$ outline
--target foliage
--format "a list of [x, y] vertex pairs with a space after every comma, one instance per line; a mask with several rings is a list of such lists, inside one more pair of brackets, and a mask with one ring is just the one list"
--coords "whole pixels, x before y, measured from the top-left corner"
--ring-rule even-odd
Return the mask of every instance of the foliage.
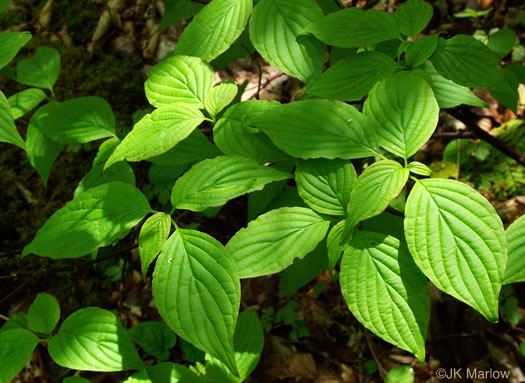
[[[143, 221], [138, 238], [142, 275], [147, 276], [150, 265], [155, 263], [152, 285], [156, 307], [165, 322], [142, 323], [128, 332], [114, 313], [98, 307], [81, 308], [67, 317], [55, 332], [60, 316], [59, 303], [49, 294], [38, 295], [25, 316], [12, 317], [0, 330], [0, 365], [10, 366], [0, 372], [0, 382], [8, 382], [17, 374], [40, 342], [46, 342], [51, 358], [61, 367], [90, 371], [138, 371], [126, 381], [242, 382], [256, 366], [263, 346], [263, 326], [253, 311], [239, 313], [242, 279], [278, 273], [316, 256], [323, 260], [314, 264], [330, 271], [340, 263], [339, 279], [344, 300], [357, 320], [381, 338], [425, 360], [425, 341], [430, 313], [429, 280], [442, 291], [473, 307], [490, 321], [497, 322], [501, 285], [525, 280], [523, 272], [523, 216], [506, 230], [493, 207], [480, 193], [463, 182], [433, 177], [429, 167], [412, 159], [434, 134], [441, 110], [462, 104], [485, 106], [470, 89], [488, 89], [499, 103], [516, 111], [520, 69], [501, 67], [499, 59], [511, 51], [516, 36], [509, 28], [500, 30], [484, 43], [468, 35], [419, 37], [432, 17], [432, 7], [422, 0], [409, 0], [392, 14], [372, 9], [321, 9], [314, 0], [261, 0], [254, 6], [252, 0], [213, 0], [203, 8], [186, 1], [170, 1], [161, 28], [184, 17], [194, 16], [184, 31], [173, 54], [152, 69], [144, 86], [147, 99], [155, 109], [142, 114], [126, 137], [118, 137], [112, 107], [101, 97], [86, 97], [57, 101], [53, 89], [60, 72], [60, 55], [52, 48], [40, 47], [31, 58], [17, 61], [16, 81], [32, 87], [8, 98], [0, 93], [0, 140], [20, 147], [46, 183], [52, 164], [64, 144], [80, 144], [103, 139], [91, 170], [81, 181], [72, 200], [52, 215], [21, 254], [60, 259], [97, 255], [99, 248], [113, 245]], [[274, 67], [305, 83], [298, 100], [285, 104], [260, 100], [240, 102], [236, 84], [213, 84], [213, 62], [247, 32], [255, 50]], [[173, 218], [175, 211], [185, 210], [213, 214], [232, 199], [248, 194], [265, 200], [248, 223], [224, 245], [207, 233], [187, 227]], [[133, 170], [127, 162], [150, 161], [150, 181], [171, 189], [171, 210], [156, 211], [136, 185]], [[175, 343], [175, 335], [206, 353], [205, 362], [191, 369], [171, 362], [145, 365], [132, 341], [160, 362], [169, 359], [169, 350]], [[0, 68], [6, 65], [32, 36], [26, 32], [0, 32]], [[293, 326], [292, 339], [309, 334], [292, 303], [276, 313], [274, 321]], [[47, 101], [31, 115], [25, 141], [18, 131], [14, 120]], [[406, 367], [389, 372], [388, 382], [412, 381], [414, 373]], [[323, 71], [327, 46], [345, 50], [344, 59], [331, 57], [328, 69]], [[396, 208], [404, 212], [403, 226], [396, 229], [385, 210]], [[475, 142], [476, 159], [485, 160], [493, 150]], [[511, 129], [501, 132], [503, 141], [520, 142]], [[464, 169], [475, 165], [468, 154], [461, 162]], [[489, 176], [483, 172], [477, 186], [483, 190]], [[386, 43], [397, 45], [394, 53], [379, 48]], [[213, 142], [202, 132], [211, 126]], [[517, 183], [523, 183], [523, 170], [518, 168]], [[292, 178], [298, 187], [283, 189]], [[445, 149], [445, 159], [459, 150]], [[172, 172], [162, 179], [163, 168]]]

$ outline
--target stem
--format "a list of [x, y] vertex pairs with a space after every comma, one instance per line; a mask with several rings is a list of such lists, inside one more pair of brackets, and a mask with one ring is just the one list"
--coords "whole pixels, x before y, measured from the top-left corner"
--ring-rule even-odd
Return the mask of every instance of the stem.
[[10, 318], [1, 314], [0, 315], [0, 319], [2, 319], [6, 321], [8, 321]]
[[456, 111], [448, 111], [449, 114], [469, 127], [473, 134], [478, 138], [486, 142], [503, 153], [509, 157], [513, 159], [519, 164], [525, 166], [525, 159], [518, 150], [509, 146], [504, 142], [484, 130], [478, 126], [477, 121], [472, 113], [464, 110], [458, 110]]
[[460, 177], [460, 171], [461, 155], [460, 142], [456, 142], [456, 160], [457, 168], [456, 177], [456, 181], [458, 181]]

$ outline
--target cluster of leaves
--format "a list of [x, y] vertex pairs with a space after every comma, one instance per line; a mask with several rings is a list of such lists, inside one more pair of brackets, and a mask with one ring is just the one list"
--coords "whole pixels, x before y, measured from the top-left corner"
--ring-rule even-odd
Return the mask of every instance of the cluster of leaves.
[[[26, 313], [20, 312], [4, 324], [0, 330], [0, 359], [3, 365], [0, 375], [0, 382], [9, 382], [23, 367], [40, 341], [45, 342], [51, 358], [59, 365], [78, 370], [103, 371], [141, 370], [125, 381], [131, 383], [144, 380], [159, 381], [179, 381], [200, 383], [211, 382], [238, 382], [220, 362], [207, 354], [203, 367], [204, 373], [199, 375], [197, 367], [189, 368], [169, 362], [160, 363], [147, 368], [136, 350], [133, 342], [140, 346], [144, 352], [159, 361], [163, 361], [169, 358], [169, 351], [176, 343], [176, 334], [163, 323], [155, 321], [142, 322], [128, 331], [122, 325], [114, 313], [97, 307], [90, 307], [77, 310], [65, 319], [56, 334], [52, 334], [60, 318], [60, 307], [56, 299], [51, 294], [38, 294]], [[262, 324], [253, 311], [246, 311], [239, 316], [234, 335], [234, 342], [236, 349], [235, 357], [241, 378], [248, 376], [258, 363], [263, 344]], [[79, 377], [64, 378], [64, 383], [85, 383], [90, 381]]]
[[[170, 369], [171, 381], [201, 381], [216, 372], [229, 381], [242, 381], [253, 369], [259, 354], [250, 350], [248, 369], [244, 343], [235, 334], [248, 314], [240, 314], [240, 279], [276, 274], [308, 255], [326, 256], [328, 270], [340, 265], [340, 288], [351, 312], [366, 327], [385, 340], [425, 360], [425, 340], [430, 313], [429, 280], [440, 289], [474, 308], [490, 321], [498, 321], [498, 301], [501, 285], [524, 280], [525, 218], [520, 218], [506, 230], [492, 205], [474, 189], [458, 181], [436, 178], [425, 164], [408, 160], [428, 141], [437, 126], [440, 109], [463, 105], [485, 106], [469, 88], [488, 89], [501, 104], [516, 111], [524, 66], [499, 64], [500, 51], [470, 36], [458, 35], [447, 39], [434, 34], [419, 38], [432, 16], [432, 6], [421, 0], [409, 0], [392, 14], [355, 8], [320, 7], [314, 0], [259, 0], [254, 8], [252, 0], [214, 0], [201, 8], [182, 0], [176, 3], [194, 17], [184, 31], [173, 54], [151, 69], [144, 90], [154, 110], [142, 117], [122, 140], [115, 136], [111, 108], [101, 100], [90, 97], [45, 105], [32, 116], [44, 139], [38, 145], [47, 164], [49, 147], [110, 137], [100, 147], [91, 171], [81, 181], [73, 199], [49, 218], [23, 253], [59, 259], [85, 256], [124, 237], [145, 218], [138, 239], [143, 275], [155, 261], [152, 284], [156, 307], [168, 326], [181, 338], [207, 353], [211, 367], [195, 377], [185, 367], [172, 364], [144, 367], [113, 314], [97, 308], [79, 310], [64, 321], [57, 335], [49, 339], [49, 351], [56, 363], [67, 368], [96, 371], [141, 370], [134, 376], [153, 381], [156, 370]], [[299, 100], [288, 104], [258, 100], [241, 102], [237, 85], [229, 83], [214, 84], [212, 62], [228, 52], [245, 33], [258, 53], [273, 66], [306, 83]], [[248, 193], [250, 222], [224, 245], [203, 231], [180, 227], [171, 216], [177, 209], [203, 213]], [[153, 210], [144, 194], [136, 188], [128, 162], [144, 161], [172, 170], [171, 212]], [[107, 339], [120, 351], [111, 355], [63, 333], [101, 332], [95, 339]], [[29, 137], [24, 143], [16, 130], [8, 102], [2, 111], [12, 142], [29, 151]], [[384, 212], [403, 190], [410, 190], [403, 205], [404, 220]], [[213, 144], [199, 128], [203, 124], [213, 124]], [[366, 165], [359, 174], [351, 161], [356, 158]], [[323, 71], [327, 46], [331, 46], [329, 68]], [[102, 323], [95, 328], [88, 325], [93, 317]], [[297, 187], [285, 186], [293, 178]], [[19, 39], [0, 35], [0, 39]]]

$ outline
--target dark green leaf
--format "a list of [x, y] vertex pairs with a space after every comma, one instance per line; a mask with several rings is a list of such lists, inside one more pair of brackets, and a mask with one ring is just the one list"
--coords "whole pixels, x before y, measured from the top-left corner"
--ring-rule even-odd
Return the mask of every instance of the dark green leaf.
[[373, 52], [363, 52], [340, 59], [307, 88], [307, 93], [327, 98], [345, 101], [354, 101], [362, 99], [378, 81], [392, 74], [401, 67], [389, 57], [381, 53]]

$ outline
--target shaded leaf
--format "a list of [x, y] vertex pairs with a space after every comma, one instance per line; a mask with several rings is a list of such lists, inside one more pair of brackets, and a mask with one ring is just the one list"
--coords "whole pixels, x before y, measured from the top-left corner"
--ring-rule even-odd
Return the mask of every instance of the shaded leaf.
[[146, 220], [141, 229], [139, 236], [139, 254], [141, 261], [141, 268], [143, 277], [145, 278], [150, 265], [155, 259], [162, 249], [162, 248], [170, 233], [171, 225], [171, 218], [168, 214], [161, 212], [157, 212]]
[[50, 334], [53, 330], [58, 322], [60, 317], [60, 307], [55, 297], [46, 293], [42, 293], [37, 295], [37, 296], [29, 308], [27, 318], [27, 322], [29, 329], [39, 333]]
[[0, 90], [0, 142], [4, 142], [12, 144], [17, 146], [25, 150], [26, 145], [15, 125], [13, 115], [7, 99], [6, 99], [4, 94]]
[[381, 53], [375, 52], [363, 52], [340, 59], [307, 88], [307, 93], [327, 98], [345, 101], [356, 101], [362, 99], [378, 81], [392, 74], [401, 67], [389, 57]]
[[61, 63], [60, 55], [57, 50], [49, 47], [41, 46], [36, 51], [33, 57], [18, 61], [16, 69], [17, 73], [17, 81], [22, 84], [52, 90], [59, 75]]
[[3, 347], [0, 347], [0, 364], [2, 367], [0, 370], [0, 383], [10, 383], [23, 368], [31, 356], [31, 355], [38, 344], [39, 340], [33, 333], [25, 329], [12, 329], [0, 332], [0, 343]]
[[358, 48], [376, 44], [383, 41], [394, 39], [399, 37], [399, 29], [393, 17], [385, 12], [372, 9], [366, 10], [354, 7], [344, 9], [330, 14], [307, 26], [303, 31], [314, 34], [317, 38], [326, 44], [342, 48]]
[[0, 32], [0, 70], [7, 64], [16, 56], [18, 52], [32, 37], [31, 33], [27, 32]]

